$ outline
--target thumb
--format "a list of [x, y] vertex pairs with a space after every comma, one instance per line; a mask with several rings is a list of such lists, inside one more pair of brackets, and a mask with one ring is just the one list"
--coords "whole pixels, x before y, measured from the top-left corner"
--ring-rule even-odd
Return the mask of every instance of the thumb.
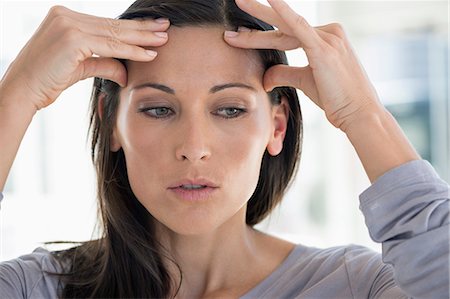
[[265, 73], [263, 80], [264, 89], [267, 91], [270, 91], [277, 87], [287, 86], [296, 88], [302, 91], [309, 97], [313, 98], [317, 98], [317, 92], [311, 68], [309, 66], [303, 67], [294, 67], [282, 64], [271, 66]]
[[127, 74], [125, 66], [117, 60], [112, 58], [94, 57], [86, 59], [83, 63], [83, 72], [81, 76], [81, 80], [92, 77], [98, 77], [116, 82], [118, 84], [122, 87], [126, 86], [127, 82]]
[[300, 85], [301, 77], [300, 73], [302, 68], [296, 67], [292, 67], [287, 65], [279, 64], [280, 65], [275, 65], [271, 67], [265, 72], [263, 82], [265, 91], [273, 90], [275, 87], [288, 86], [300, 89]]

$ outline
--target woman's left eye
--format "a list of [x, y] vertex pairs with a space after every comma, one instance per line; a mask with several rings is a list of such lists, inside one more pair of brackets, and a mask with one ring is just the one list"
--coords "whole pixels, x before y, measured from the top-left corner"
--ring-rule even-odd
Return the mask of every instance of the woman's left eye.
[[245, 113], [246, 111], [245, 109], [234, 107], [226, 107], [224, 108], [220, 108], [214, 113], [217, 114], [219, 116], [226, 118], [235, 118]]

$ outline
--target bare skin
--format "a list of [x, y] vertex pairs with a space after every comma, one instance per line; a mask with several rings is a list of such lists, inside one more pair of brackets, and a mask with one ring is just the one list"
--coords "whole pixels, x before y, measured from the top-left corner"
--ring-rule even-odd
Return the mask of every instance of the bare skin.
[[316, 104], [323, 110], [330, 123], [344, 132], [354, 147], [371, 182], [386, 172], [406, 162], [421, 159], [406, 137], [396, 121], [380, 102], [377, 94], [353, 51], [342, 27], [338, 24], [331, 24], [314, 28], [310, 26], [304, 18], [296, 13], [283, 0], [268, 0], [271, 7], [265, 6], [254, 0], [235, 0], [239, 7], [250, 14], [276, 26], [280, 30], [267, 32], [252, 32], [244, 31], [236, 33], [225, 33], [225, 40], [231, 45], [244, 48], [274, 48], [282, 50], [288, 50], [302, 47], [306, 54], [309, 62], [307, 67], [274, 66], [265, 73], [264, 84], [267, 91], [279, 86], [290, 86], [300, 89]]
[[[128, 86], [122, 89], [117, 121], [113, 135], [112, 150], [123, 149], [127, 162], [127, 173], [134, 193], [142, 204], [158, 221], [159, 238], [183, 271], [183, 280], [177, 298], [236, 297], [243, 294], [272, 272], [285, 258], [295, 245], [260, 233], [245, 224], [246, 204], [257, 185], [264, 150], [275, 156], [281, 151], [287, 124], [287, 102], [273, 107], [262, 85], [263, 69], [256, 52], [228, 46], [223, 39], [223, 27], [173, 27], [168, 30], [170, 38], [166, 44], [158, 48], [158, 58], [151, 62], [129, 62], [127, 66], [128, 74]], [[214, 193], [206, 198], [188, 199], [179, 196], [169, 188], [186, 179], [195, 180], [199, 178], [212, 182], [216, 187]], [[219, 91], [210, 91], [218, 86], [222, 86]]]
[[[280, 28], [278, 32], [262, 32], [243, 30], [236, 33], [225, 32], [223, 50], [226, 43], [235, 48], [249, 49], [262, 48], [292, 49], [301, 47], [305, 50], [310, 65], [303, 68], [276, 65], [260, 76], [258, 91], [270, 90], [277, 86], [292, 86], [301, 90], [322, 109], [330, 122], [345, 133], [355, 148], [370, 180], [374, 181], [385, 172], [408, 161], [420, 158], [407, 140], [394, 118], [385, 110], [354, 53], [341, 27], [335, 24], [314, 28], [292, 10], [282, 0], [269, 0], [270, 8], [252, 0], [236, 0], [237, 4], [245, 11]], [[26, 129], [37, 111], [53, 103], [62, 91], [80, 80], [95, 76], [113, 80], [123, 87], [124, 93], [121, 102], [125, 102], [127, 89], [138, 80], [126, 71], [112, 56], [138, 62], [133, 67], [155, 60], [155, 53], [145, 50], [161, 51], [161, 58], [168, 48], [161, 50], [168, 38], [155, 32], [167, 32], [169, 22], [141, 21], [116, 21], [80, 14], [57, 6], [50, 13], [36, 33], [11, 65], [0, 83], [0, 190], [4, 187], [10, 169]], [[179, 208], [180, 221], [195, 221], [189, 230], [169, 216], [164, 216], [164, 206], [157, 207], [152, 213], [158, 214], [160, 238], [176, 258], [185, 273], [183, 284], [179, 294], [179, 298], [206, 297], [238, 297], [253, 287], [276, 268], [292, 249], [293, 244], [263, 234], [245, 226], [245, 197], [241, 197], [220, 212], [214, 212], [211, 216], [197, 221], [193, 215], [212, 209], [215, 203]], [[218, 120], [194, 111], [181, 114], [176, 110], [185, 123], [199, 116], [204, 127], [190, 125], [191, 131], [185, 131], [180, 145], [175, 137], [168, 145], [174, 159], [182, 157], [179, 161], [199, 165], [218, 150], [217, 144], [197, 142], [208, 125], [217, 125]], [[265, 130], [260, 132], [263, 142], [254, 147], [248, 144], [248, 157], [267, 148], [274, 155], [281, 151], [280, 142], [283, 137], [283, 111], [268, 107], [261, 117], [270, 124]], [[127, 133], [127, 126], [136, 127], [150, 121], [131, 117], [122, 105], [112, 151], [122, 147], [129, 157], [140, 154], [140, 146], [146, 146], [141, 139]], [[151, 211], [149, 190], [141, 189], [138, 179], [140, 169], [135, 165], [136, 174], [134, 190], [144, 205]], [[203, 112], [212, 98], [199, 93], [195, 95]], [[211, 84], [203, 80], [204, 86], [199, 91], [207, 90]], [[187, 98], [178, 97], [179, 103], [185, 103]], [[222, 78], [231, 79], [224, 73]], [[202, 38], [208, 38], [209, 31]]]
[[[134, 20], [118, 20], [101, 18], [78, 13], [61, 6], [55, 6], [49, 12], [47, 16], [39, 28], [15, 59], [0, 82], [0, 133], [1, 147], [0, 162], [0, 189], [3, 190], [10, 169], [24, 134], [34, 115], [37, 111], [53, 103], [62, 91], [79, 81], [91, 77], [100, 77], [114, 81], [122, 86], [126, 86], [127, 76], [124, 66], [112, 57], [122, 58], [138, 61], [150, 61], [155, 58], [156, 52], [146, 52], [145, 46], [160, 46], [168, 40], [164, 33], [170, 25], [168, 21], [160, 23], [153, 20], [142, 21]], [[162, 36], [158, 36], [156, 32], [161, 32]], [[93, 54], [100, 56], [93, 58]]]

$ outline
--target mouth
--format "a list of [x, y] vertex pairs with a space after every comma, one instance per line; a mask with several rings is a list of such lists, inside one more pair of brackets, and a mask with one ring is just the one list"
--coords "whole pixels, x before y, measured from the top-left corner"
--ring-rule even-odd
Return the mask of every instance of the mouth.
[[177, 196], [180, 199], [188, 201], [201, 201], [209, 199], [215, 191], [220, 188], [216, 184], [206, 180], [200, 179], [202, 180], [186, 180], [178, 182], [167, 188]]
[[207, 188], [209, 187], [206, 185], [194, 185], [189, 184], [185, 185], [182, 185], [177, 188], [181, 188], [187, 190], [197, 190]]

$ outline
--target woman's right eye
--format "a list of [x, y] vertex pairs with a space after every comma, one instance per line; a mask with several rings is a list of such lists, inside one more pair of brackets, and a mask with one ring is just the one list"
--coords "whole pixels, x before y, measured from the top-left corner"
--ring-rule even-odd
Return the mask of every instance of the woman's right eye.
[[155, 118], [165, 118], [171, 116], [173, 113], [172, 109], [167, 107], [146, 107], [148, 108], [143, 108], [139, 109], [139, 111], [144, 113], [149, 116]]

